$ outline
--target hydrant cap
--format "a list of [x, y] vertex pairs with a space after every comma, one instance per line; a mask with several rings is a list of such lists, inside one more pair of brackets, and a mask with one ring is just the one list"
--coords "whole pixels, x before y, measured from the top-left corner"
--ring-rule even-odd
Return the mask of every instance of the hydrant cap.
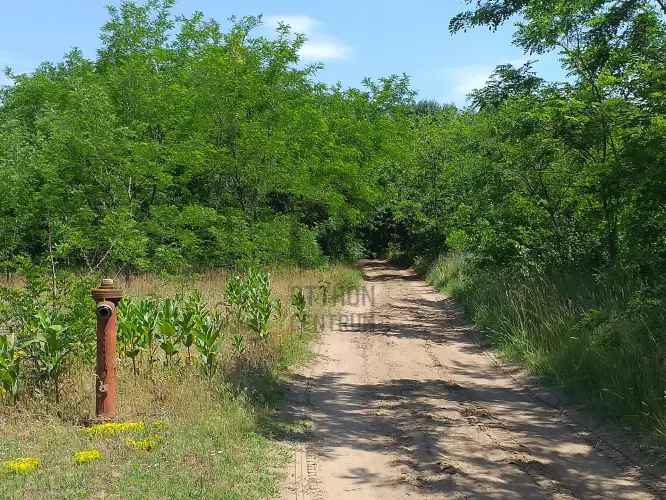
[[114, 280], [112, 279], [106, 278], [102, 280], [100, 286], [96, 288], [91, 291], [92, 297], [98, 302], [109, 300], [120, 300], [123, 296], [122, 290], [114, 286]]

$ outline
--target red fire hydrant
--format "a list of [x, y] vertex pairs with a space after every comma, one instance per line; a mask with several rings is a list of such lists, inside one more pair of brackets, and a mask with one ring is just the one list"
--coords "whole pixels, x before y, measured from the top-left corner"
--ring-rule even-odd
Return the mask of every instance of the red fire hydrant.
[[103, 420], [112, 419], [116, 416], [117, 392], [116, 357], [116, 340], [117, 306], [123, 295], [120, 289], [116, 288], [112, 279], [103, 279], [99, 287], [92, 290], [92, 296], [97, 304], [97, 320], [96, 387], [96, 414], [98, 418]]

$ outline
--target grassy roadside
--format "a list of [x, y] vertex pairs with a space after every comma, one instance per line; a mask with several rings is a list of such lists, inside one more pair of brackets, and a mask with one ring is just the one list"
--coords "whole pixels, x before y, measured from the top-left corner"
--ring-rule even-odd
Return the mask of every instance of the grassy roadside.
[[[35, 471], [26, 473], [0, 472], [0, 498], [205, 498], [242, 499], [269, 498], [276, 494], [288, 455], [282, 446], [270, 440], [264, 430], [280, 398], [277, 381], [284, 371], [307, 358], [315, 333], [311, 327], [300, 333], [292, 322], [276, 319], [272, 325], [271, 343], [268, 351], [248, 352], [243, 367], [234, 364], [223, 354], [231, 349], [231, 339], [224, 336], [220, 350], [225, 363], [221, 377], [211, 380], [204, 378], [196, 367], [181, 363], [169, 369], [159, 367], [148, 377], [135, 377], [126, 359], [120, 364], [120, 422], [140, 422], [143, 427], [111, 435], [89, 435], [83, 426], [94, 413], [94, 375], [92, 366], [77, 366], [67, 372], [62, 399], [58, 404], [36, 392], [15, 405], [0, 402], [0, 464], [19, 458], [37, 458], [40, 463]], [[331, 292], [350, 289], [358, 284], [359, 272], [347, 267], [336, 266], [323, 270], [277, 270], [272, 273], [272, 292], [285, 305], [294, 287], [318, 289], [325, 286]], [[165, 296], [176, 293], [182, 284], [145, 276], [131, 279], [126, 285], [126, 294], [134, 296], [155, 293]], [[194, 285], [210, 303], [219, 302], [226, 280], [225, 273], [212, 273], [200, 277]], [[82, 450], [98, 450], [104, 459], [77, 464], [73, 455]], [[329, 305], [316, 300], [312, 305], [312, 315], [322, 314]]]
[[525, 366], [530, 372], [563, 389], [577, 400], [601, 415], [626, 422], [650, 435], [666, 438], [666, 343], [663, 327], [666, 322], [666, 313], [656, 304], [643, 299], [627, 281], [613, 280], [594, 282], [582, 276], [562, 276], [550, 279], [522, 280], [502, 272], [477, 269], [468, 257], [454, 255], [438, 259], [426, 273], [428, 281], [462, 303], [469, 319], [479, 326], [504, 356]]

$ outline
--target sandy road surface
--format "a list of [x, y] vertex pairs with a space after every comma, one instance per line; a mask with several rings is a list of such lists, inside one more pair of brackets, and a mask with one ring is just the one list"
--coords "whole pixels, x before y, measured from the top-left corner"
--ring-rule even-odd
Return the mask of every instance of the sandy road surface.
[[348, 297], [337, 322], [334, 317], [320, 340], [318, 360], [295, 376], [289, 391], [289, 417], [308, 423], [307, 437], [292, 443], [296, 454], [283, 493], [284, 500], [492, 498], [561, 499], [583, 498], [616, 499], [662, 498], [665, 490], [656, 476], [633, 464], [622, 450], [571, 418], [571, 414], [550, 404], [522, 375], [498, 365], [494, 357], [479, 345], [479, 336], [465, 323], [456, 305], [416, 277], [411, 271], [399, 270], [381, 261], [364, 262], [364, 292]]

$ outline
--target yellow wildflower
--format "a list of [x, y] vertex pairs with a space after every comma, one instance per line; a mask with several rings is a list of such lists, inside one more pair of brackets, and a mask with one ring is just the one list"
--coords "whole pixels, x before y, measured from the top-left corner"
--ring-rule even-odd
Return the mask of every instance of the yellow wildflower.
[[102, 460], [103, 457], [100, 451], [96, 449], [91, 449], [87, 450], [83, 450], [76, 452], [73, 456], [74, 460], [77, 464], [81, 464], [93, 461]]
[[10, 472], [17, 473], [25, 473], [35, 471], [39, 467], [40, 463], [39, 459], [33, 458], [21, 458], [23, 459], [18, 459], [7, 461], [2, 464], [4, 469]]
[[126, 442], [127, 446], [134, 449], [144, 451], [150, 451], [157, 447], [159, 443], [157, 438], [150, 438], [146, 439], [137, 440], [131, 439], [127, 439]]
[[130, 422], [120, 423], [110, 422], [108, 423], [98, 424], [82, 430], [85, 433], [94, 436], [109, 436], [124, 432], [137, 431], [143, 430], [145, 426], [142, 422]]

